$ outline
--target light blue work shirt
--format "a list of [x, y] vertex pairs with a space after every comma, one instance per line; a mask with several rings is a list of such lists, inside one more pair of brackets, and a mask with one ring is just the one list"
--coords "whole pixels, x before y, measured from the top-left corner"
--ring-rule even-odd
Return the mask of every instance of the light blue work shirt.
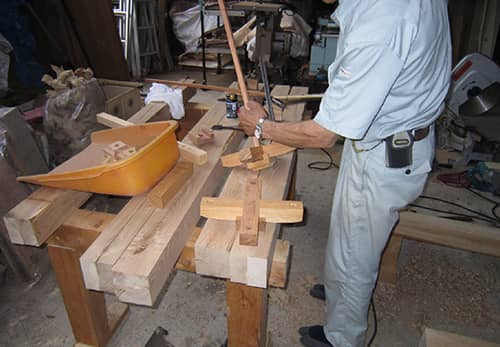
[[434, 122], [443, 110], [443, 101], [447, 93], [450, 80], [451, 62], [451, 52], [448, 25], [448, 18], [443, 14], [437, 22], [429, 13], [438, 13], [447, 14], [441, 8], [447, 6], [447, 0], [339, 0], [339, 4], [332, 17], [341, 27], [336, 59], [329, 68], [329, 85], [322, 100], [319, 111], [315, 118], [316, 122], [323, 127], [346, 138], [367, 141], [381, 140], [397, 132], [422, 128]]

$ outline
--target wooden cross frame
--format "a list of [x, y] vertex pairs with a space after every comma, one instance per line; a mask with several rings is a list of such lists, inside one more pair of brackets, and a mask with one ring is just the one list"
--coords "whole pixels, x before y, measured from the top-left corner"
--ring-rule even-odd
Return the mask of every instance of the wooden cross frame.
[[244, 200], [234, 199], [205, 197], [201, 199], [200, 210], [200, 215], [207, 218], [214, 219], [232, 221], [238, 221], [237, 226], [239, 230], [240, 245], [258, 246], [258, 240], [259, 226], [260, 222], [279, 223], [295, 223], [303, 221], [303, 203], [299, 201], [275, 201], [261, 200], [262, 179], [256, 177], [254, 178], [249, 178], [246, 183]]
[[254, 171], [259, 171], [272, 165], [271, 159], [275, 157], [281, 156], [294, 151], [295, 148], [274, 142], [273, 143], [259, 147], [247, 147], [238, 152], [229, 154], [221, 157], [221, 162], [224, 167], [235, 167], [242, 166]]

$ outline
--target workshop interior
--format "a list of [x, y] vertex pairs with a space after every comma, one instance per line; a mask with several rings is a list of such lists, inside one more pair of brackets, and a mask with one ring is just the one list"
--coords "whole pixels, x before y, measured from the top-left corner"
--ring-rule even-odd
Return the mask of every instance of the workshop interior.
[[[301, 346], [299, 327], [325, 321], [325, 304], [309, 291], [323, 280], [324, 259], [331, 220], [332, 201], [343, 152], [350, 142], [341, 137], [333, 147], [311, 149], [265, 140], [265, 122], [283, 123], [314, 120], [328, 92], [332, 68], [343, 40], [341, 27], [333, 14], [338, 6], [373, 0], [305, 1], [143, 0], [1, 0], [0, 9], [0, 346], [276, 347]], [[425, 188], [417, 199], [402, 210], [381, 257], [379, 275], [367, 313], [366, 346], [473, 347], [500, 347], [500, 2], [495, 0], [448, 0], [451, 51], [450, 85], [441, 113], [432, 126], [436, 150]], [[255, 124], [255, 133], [247, 134], [240, 120], [242, 111], [256, 101], [267, 115]], [[375, 83], [362, 92], [368, 96], [379, 87]], [[365, 100], [362, 94], [353, 102], [363, 104]]]

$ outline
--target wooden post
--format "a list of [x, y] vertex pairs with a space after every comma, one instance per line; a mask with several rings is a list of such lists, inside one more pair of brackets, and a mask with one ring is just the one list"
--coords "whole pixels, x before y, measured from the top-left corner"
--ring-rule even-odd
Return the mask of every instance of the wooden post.
[[226, 279], [227, 326], [228, 332], [228, 347], [264, 347], [266, 343], [267, 307], [268, 300], [267, 289], [263, 288], [250, 287], [246, 285], [232, 282]]
[[379, 272], [379, 280], [388, 283], [395, 284], [397, 279], [397, 272], [398, 260], [402, 243], [403, 237], [398, 235], [392, 234], [390, 238], [382, 256], [381, 264]]
[[64, 302], [76, 342], [76, 345], [81, 344], [99, 347], [105, 346], [128, 311], [128, 305], [121, 303], [116, 303], [106, 307], [104, 293], [87, 290], [84, 285], [79, 259], [82, 253], [86, 250], [99, 234], [97, 230], [88, 230], [67, 226], [61, 226], [48, 240], [48, 250], [50, 258]]

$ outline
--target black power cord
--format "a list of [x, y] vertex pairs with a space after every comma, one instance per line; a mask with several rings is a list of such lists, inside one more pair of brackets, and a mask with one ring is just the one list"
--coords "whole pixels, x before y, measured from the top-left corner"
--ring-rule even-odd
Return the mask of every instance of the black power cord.
[[321, 147], [320, 150], [326, 154], [329, 160], [330, 161], [318, 161], [310, 162], [307, 166], [308, 168], [316, 170], [325, 171], [334, 168], [338, 168], [338, 165], [334, 163], [334, 161], [330, 153]]

